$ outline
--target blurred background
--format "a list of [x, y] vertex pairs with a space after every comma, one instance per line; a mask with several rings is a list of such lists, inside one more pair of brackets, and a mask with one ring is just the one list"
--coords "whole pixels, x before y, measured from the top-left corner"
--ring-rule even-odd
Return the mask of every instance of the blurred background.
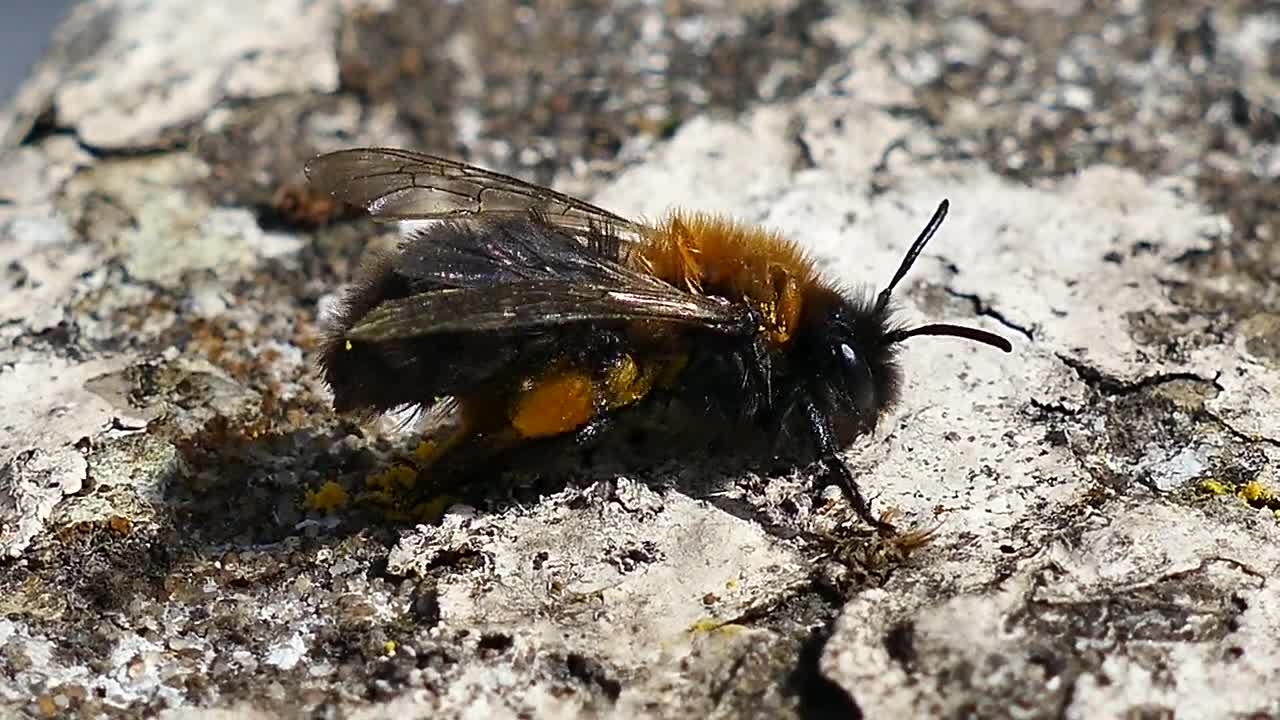
[[34, 63], [38, 61], [46, 46], [51, 32], [60, 18], [74, 4], [74, 0], [0, 0], [0, 105], [7, 105]]

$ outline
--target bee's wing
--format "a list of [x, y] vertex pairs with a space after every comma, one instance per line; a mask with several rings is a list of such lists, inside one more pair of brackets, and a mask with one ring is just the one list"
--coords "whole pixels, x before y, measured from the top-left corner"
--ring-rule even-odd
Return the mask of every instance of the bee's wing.
[[508, 176], [437, 156], [391, 148], [354, 148], [325, 154], [311, 160], [304, 169], [312, 186], [347, 204], [362, 207], [379, 220], [401, 220], [526, 215], [532, 210], [540, 213], [553, 225], [580, 231], [588, 229], [592, 224], [608, 226], [616, 232], [639, 233], [643, 228], [639, 224], [570, 196]]
[[687, 293], [661, 283], [642, 286], [605, 285], [559, 280], [535, 280], [483, 286], [434, 290], [380, 303], [357, 322], [345, 335], [350, 340], [376, 342], [441, 334], [461, 334], [548, 329], [578, 323], [623, 323], [631, 321], [648, 321], [697, 327], [729, 334], [746, 334], [754, 331], [754, 322], [745, 308], [719, 299]]

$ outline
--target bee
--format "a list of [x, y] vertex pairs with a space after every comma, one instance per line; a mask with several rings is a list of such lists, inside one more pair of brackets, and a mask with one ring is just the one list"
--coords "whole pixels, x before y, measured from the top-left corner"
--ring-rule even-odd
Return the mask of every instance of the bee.
[[454, 420], [451, 432], [434, 445], [434, 460], [467, 443], [497, 451], [545, 438], [587, 439], [660, 395], [691, 399], [690, 407], [774, 434], [801, 438], [820, 478], [839, 484], [860, 520], [892, 533], [889, 521], [878, 518], [839, 453], [872, 429], [899, 398], [903, 375], [897, 357], [901, 342], [922, 335], [953, 336], [1012, 351], [1007, 339], [979, 329], [943, 323], [906, 327], [895, 321], [891, 294], [941, 225], [950, 205], [944, 199], [879, 295], [845, 289], [821, 273], [799, 245], [775, 232], [714, 215], [676, 210], [651, 224], [627, 219], [576, 198], [508, 176], [440, 157], [392, 148], [356, 148], [320, 155], [305, 167], [312, 187], [383, 221], [437, 220], [406, 233], [395, 252], [372, 256], [362, 266], [326, 329], [318, 364], [337, 412], [368, 418], [403, 406], [446, 407]]

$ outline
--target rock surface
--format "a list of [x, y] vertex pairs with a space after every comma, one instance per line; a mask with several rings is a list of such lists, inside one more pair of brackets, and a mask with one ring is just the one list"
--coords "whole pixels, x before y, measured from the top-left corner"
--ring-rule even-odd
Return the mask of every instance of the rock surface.
[[[1280, 716], [1280, 289], [1280, 11], [1265, 3], [1123, 5], [1124, 9], [1021, 1], [847, 4], [798, 0], [668, 5], [636, 0], [602, 6], [302, 2], [196, 4], [97, 0], [78, 7], [0, 124], [0, 657], [0, 707], [5, 715], [291, 716], [311, 712], [347, 717], [1191, 717]], [[625, 215], [653, 217], [674, 205], [727, 212], [795, 237], [842, 283], [881, 285], [940, 198], [951, 199], [951, 216], [898, 293], [909, 317], [978, 323], [1015, 341], [1010, 356], [947, 339], [915, 339], [904, 355], [908, 382], [902, 403], [845, 457], [879, 505], [937, 533], [914, 553], [857, 532], [838, 493], [798, 470], [763, 477], [680, 456], [646, 469], [567, 461], [407, 513], [393, 503], [416, 478], [411, 435], [334, 418], [311, 363], [323, 312], [368, 249], [394, 242], [394, 229], [341, 218], [302, 189], [300, 165], [317, 151], [372, 144], [420, 147], [549, 183]]]

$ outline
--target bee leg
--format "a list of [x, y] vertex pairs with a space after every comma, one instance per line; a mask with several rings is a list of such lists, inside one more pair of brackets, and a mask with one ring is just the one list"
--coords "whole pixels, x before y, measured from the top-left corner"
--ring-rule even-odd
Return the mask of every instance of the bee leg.
[[460, 423], [440, 436], [424, 440], [415, 453], [415, 459], [419, 468], [424, 469], [435, 465], [470, 438], [472, 437], [472, 432], [465, 424]]
[[456, 398], [452, 425], [435, 436], [423, 441], [414, 452], [414, 462], [422, 476], [428, 479], [419, 489], [422, 494], [439, 495], [470, 484], [490, 470], [495, 460], [519, 439], [512, 432], [493, 419], [503, 417], [494, 397], [484, 394]]
[[862, 493], [854, 477], [845, 464], [838, 458], [835, 437], [829, 418], [818, 407], [812, 398], [803, 398], [802, 405], [812, 438], [816, 446], [818, 458], [817, 463], [821, 468], [825, 477], [838, 483], [846, 495], [860, 520], [870, 525], [883, 535], [892, 535], [898, 532], [892, 524], [873, 515], [869, 502]]
[[771, 359], [768, 349], [762, 340], [758, 339], [751, 346], [751, 370], [754, 375], [753, 379], [763, 396], [763, 408], [765, 412], [772, 412], [774, 405], [772, 382]]
[[494, 419], [503, 417], [500, 398], [489, 392], [451, 398], [442, 413], [451, 420], [446, 429], [431, 437], [427, 438], [415, 453], [415, 459], [420, 469], [431, 467], [473, 446], [501, 444], [502, 439], [503, 423]]

